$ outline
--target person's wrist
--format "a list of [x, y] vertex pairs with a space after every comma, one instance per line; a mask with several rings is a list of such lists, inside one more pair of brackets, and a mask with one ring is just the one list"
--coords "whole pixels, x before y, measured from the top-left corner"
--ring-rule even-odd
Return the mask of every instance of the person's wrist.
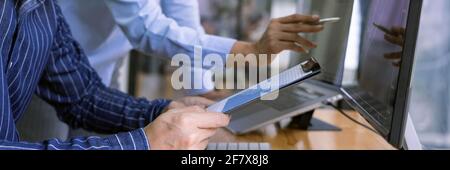
[[232, 54], [241, 54], [246, 55], [253, 54], [258, 55], [258, 44], [256, 43], [252, 43], [240, 41], [236, 42], [236, 43], [232, 49]]

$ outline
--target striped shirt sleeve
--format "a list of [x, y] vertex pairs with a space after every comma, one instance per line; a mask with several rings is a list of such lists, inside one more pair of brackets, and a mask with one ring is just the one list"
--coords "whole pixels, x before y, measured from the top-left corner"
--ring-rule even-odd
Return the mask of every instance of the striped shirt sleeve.
[[84, 137], [74, 138], [64, 142], [57, 139], [53, 139], [45, 141], [41, 143], [14, 142], [0, 141], [0, 150], [147, 150], [150, 148], [143, 128], [128, 132], [120, 133], [107, 137], [103, 138], [97, 137]]
[[109, 149], [143, 149], [148, 147], [145, 135], [141, 129], [147, 125], [157, 117], [168, 105], [171, 101], [162, 99], [150, 101], [143, 99], [138, 99], [104, 86], [99, 77], [89, 63], [85, 55], [78, 44], [72, 36], [68, 26], [64, 19], [58, 6], [55, 5], [57, 18], [56, 22], [58, 26], [53, 36], [54, 37], [53, 46], [50, 53], [49, 61], [37, 88], [37, 94], [49, 103], [55, 107], [60, 118], [74, 128], [83, 128], [87, 130], [102, 133], [119, 133], [110, 137], [102, 139], [97, 138], [75, 139], [68, 143], [63, 143], [57, 140], [50, 140], [42, 144], [38, 144], [39, 149], [51, 149], [52, 145], [56, 148], [71, 149], [81, 148], [96, 149], [106, 148]]

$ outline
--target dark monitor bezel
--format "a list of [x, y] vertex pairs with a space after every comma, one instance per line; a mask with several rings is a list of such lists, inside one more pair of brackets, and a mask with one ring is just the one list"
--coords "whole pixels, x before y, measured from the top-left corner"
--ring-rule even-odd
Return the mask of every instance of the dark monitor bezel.
[[[407, 112], [410, 86], [412, 75], [412, 70], [414, 61], [416, 45], [420, 22], [422, 4], [423, 0], [411, 0], [409, 6], [408, 16], [405, 37], [405, 43], [403, 49], [402, 60], [400, 65], [400, 69], [397, 84], [397, 91], [395, 96], [395, 100], [393, 116], [391, 126], [388, 135], [384, 136], [389, 143], [393, 146], [397, 148], [401, 148], [403, 147], [406, 122], [408, 113]], [[341, 90], [344, 96], [346, 102], [362, 115], [365, 119], [379, 131], [381, 130], [378, 124], [377, 120], [371, 117], [368, 111], [356, 102], [344, 86]]]

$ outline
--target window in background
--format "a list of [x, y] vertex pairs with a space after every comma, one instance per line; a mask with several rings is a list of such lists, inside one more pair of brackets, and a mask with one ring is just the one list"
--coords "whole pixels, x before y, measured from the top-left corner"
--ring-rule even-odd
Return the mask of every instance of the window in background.
[[425, 149], [450, 149], [450, 75], [450, 17], [450, 1], [446, 0], [424, 0], [422, 12], [421, 22], [416, 50], [416, 54], [410, 103], [410, 115], [412, 118], [420, 139]]

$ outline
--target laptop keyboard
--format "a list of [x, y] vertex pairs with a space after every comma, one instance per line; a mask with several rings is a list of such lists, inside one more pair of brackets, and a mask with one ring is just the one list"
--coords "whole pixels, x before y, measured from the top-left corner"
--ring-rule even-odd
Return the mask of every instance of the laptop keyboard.
[[390, 108], [377, 100], [370, 95], [364, 92], [358, 88], [357, 87], [355, 88], [346, 88], [346, 91], [351, 94], [358, 103], [369, 112], [370, 116], [374, 118], [377, 122], [383, 126], [384, 128], [389, 129], [391, 124], [392, 112]]
[[209, 143], [206, 150], [271, 150], [271, 145], [268, 143]]

